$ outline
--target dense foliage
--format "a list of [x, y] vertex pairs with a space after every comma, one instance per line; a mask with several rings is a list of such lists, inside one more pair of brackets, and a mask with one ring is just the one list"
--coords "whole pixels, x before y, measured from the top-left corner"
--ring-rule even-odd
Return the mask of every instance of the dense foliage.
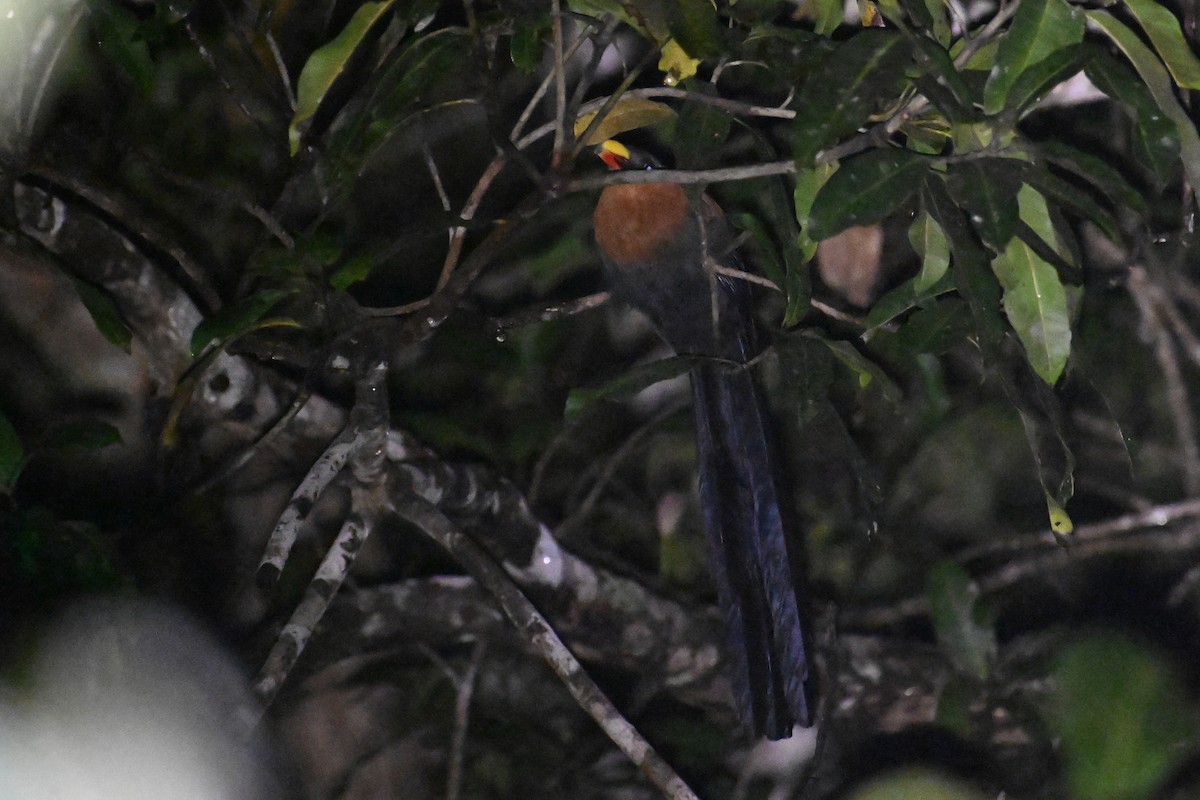
[[[1196, 664], [1200, 639], [1200, 451], [1196, 428], [1200, 333], [1194, 226], [1200, 154], [1191, 90], [1200, 89], [1193, 2], [860, 0], [852, 17], [841, 0], [469, 0], [56, 2], [17, 4], [0, 29], [5, 96], [0, 123], [0, 573], [14, 621], [4, 640], [29, 648], [49, 611], [80, 593], [137, 591], [186, 606], [227, 636], [256, 685], [311, 797], [371, 795], [367, 776], [414, 796], [654, 796], [651, 788], [536, 659], [538, 617], [499, 593], [510, 627], [483, 591], [514, 580], [621, 710], [702, 797], [802, 784], [805, 797], [1185, 797], [1196, 785]], [[714, 654], [717, 644], [695, 499], [685, 357], [670, 357], [642, 318], [605, 300], [590, 218], [603, 173], [590, 148], [613, 135], [646, 145], [674, 167], [654, 176], [705, 188], [736, 223], [770, 346], [754, 366], [783, 429], [791, 498], [807, 545], [823, 702], [819, 756], [763, 771], [734, 724]], [[317, 626], [294, 672], [270, 648], [292, 613]], [[274, 528], [273, 555], [255, 586], [257, 560]], [[337, 746], [324, 741], [352, 711], [357, 717]]]

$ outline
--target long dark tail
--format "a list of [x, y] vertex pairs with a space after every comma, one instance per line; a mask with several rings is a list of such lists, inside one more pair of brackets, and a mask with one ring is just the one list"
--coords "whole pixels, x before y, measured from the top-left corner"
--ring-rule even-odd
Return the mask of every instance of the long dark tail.
[[692, 371], [701, 495], [713, 571], [725, 620], [733, 688], [745, 724], [757, 735], [775, 739], [789, 737], [793, 724], [811, 725], [806, 692], [808, 669], [797, 589], [796, 542], [789, 543], [784, 531], [764, 400], [749, 371], [713, 364]]

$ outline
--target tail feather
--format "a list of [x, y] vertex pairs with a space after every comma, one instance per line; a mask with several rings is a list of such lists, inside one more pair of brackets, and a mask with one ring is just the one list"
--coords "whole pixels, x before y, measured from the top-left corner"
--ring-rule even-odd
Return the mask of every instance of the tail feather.
[[759, 390], [748, 370], [706, 364], [692, 371], [701, 495], [713, 571], [725, 620], [734, 690], [744, 721], [754, 734], [776, 739], [789, 736], [793, 724], [810, 725], [806, 685], [808, 672], [796, 578], [794, 544], [788, 544], [782, 519], [766, 410]]

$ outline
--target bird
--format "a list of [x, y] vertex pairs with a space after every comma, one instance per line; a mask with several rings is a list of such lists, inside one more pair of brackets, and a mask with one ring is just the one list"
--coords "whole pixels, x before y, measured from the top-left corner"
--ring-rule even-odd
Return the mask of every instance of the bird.
[[[702, 357], [690, 373], [695, 419], [700, 498], [711, 569], [724, 622], [726, 651], [735, 703], [744, 726], [754, 737], [788, 738], [794, 726], [811, 727], [810, 705], [813, 690], [806, 650], [800, 543], [792, 534], [780, 493], [780, 467], [772, 425], [763, 394], [746, 364], [761, 352], [748, 283], [715, 271], [715, 265], [740, 269], [733, 230], [718, 204], [709, 196], [670, 182], [610, 184], [600, 192], [593, 218], [594, 236], [613, 297], [643, 312], [676, 354]], [[611, 139], [599, 144], [594, 151], [610, 170], [654, 170], [662, 165], [650, 155]]]

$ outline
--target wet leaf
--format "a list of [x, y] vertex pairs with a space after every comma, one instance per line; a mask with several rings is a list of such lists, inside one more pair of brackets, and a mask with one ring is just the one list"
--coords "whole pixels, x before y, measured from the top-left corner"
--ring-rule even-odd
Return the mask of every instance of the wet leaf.
[[1043, 168], [1031, 168], [1024, 173], [1027, 184], [1083, 217], [1092, 221], [1110, 239], [1115, 242], [1120, 242], [1122, 238], [1120, 227], [1115, 217], [1097, 203], [1092, 196]]
[[377, 262], [373, 257], [364, 254], [352, 257], [339, 267], [329, 278], [329, 283], [332, 288], [343, 291], [354, 285], [367, 279]]
[[959, 123], [977, 119], [979, 115], [974, 106], [977, 100], [974, 92], [955, 64], [951, 56], [941, 44], [919, 35], [915, 37], [915, 57], [924, 74], [916, 79], [917, 86], [948, 119]]
[[832, 352], [836, 359], [851, 371], [856, 377], [860, 389], [866, 389], [873, 385], [881, 392], [884, 398], [890, 402], [899, 402], [904, 395], [899, 387], [881, 367], [857, 349], [851, 342], [826, 338], [805, 332], [822, 343]]
[[808, 232], [812, 207], [817, 195], [839, 167], [837, 161], [809, 168], [799, 168], [795, 176], [793, 198], [796, 219], [800, 226], [801, 232], [798, 244], [807, 262], [816, 254], [817, 242]]
[[941, 355], [961, 343], [971, 333], [972, 323], [970, 311], [966, 303], [955, 297], [951, 296], [939, 299], [932, 307], [917, 310], [904, 323], [896, 334], [897, 345], [912, 354]]

